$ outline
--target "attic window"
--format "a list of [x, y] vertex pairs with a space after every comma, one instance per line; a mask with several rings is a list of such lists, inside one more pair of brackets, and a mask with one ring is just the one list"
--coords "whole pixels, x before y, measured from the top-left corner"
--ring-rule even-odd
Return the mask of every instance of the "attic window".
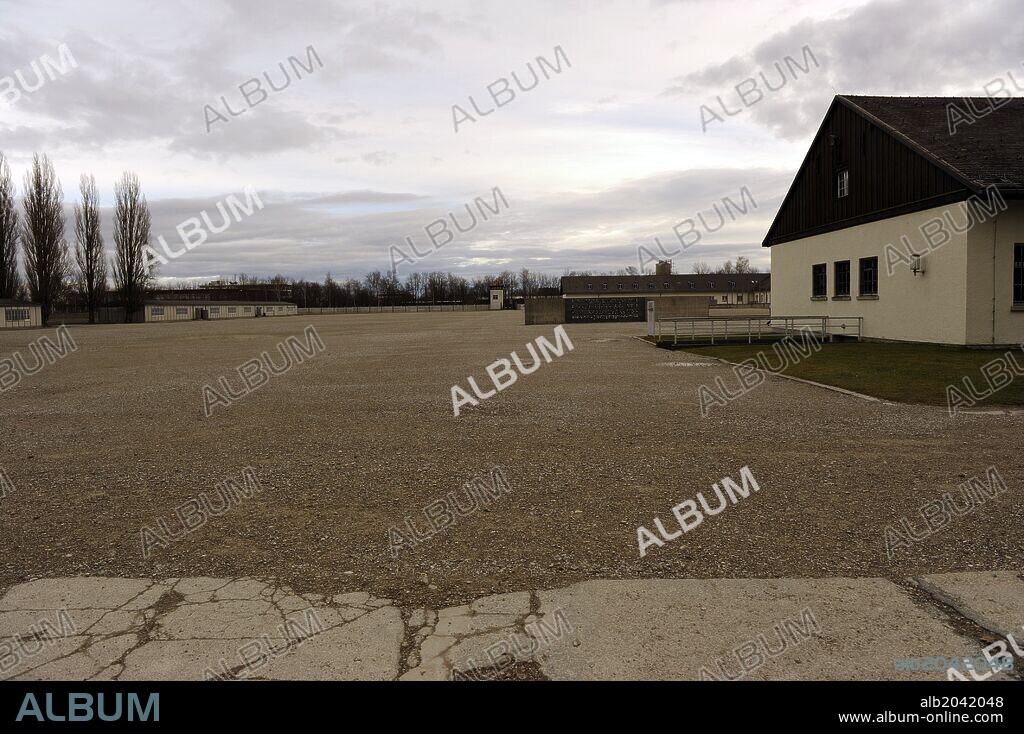
[[837, 198], [841, 199], [849, 195], [849, 170], [843, 169], [837, 175]]

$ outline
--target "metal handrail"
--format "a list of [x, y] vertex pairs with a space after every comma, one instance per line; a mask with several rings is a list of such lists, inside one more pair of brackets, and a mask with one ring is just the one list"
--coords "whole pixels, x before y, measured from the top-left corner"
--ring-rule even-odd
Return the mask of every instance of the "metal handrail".
[[[672, 326], [673, 345], [680, 341], [679, 322], [690, 325], [689, 341], [709, 338], [711, 343], [729, 340], [729, 322], [744, 324], [746, 329], [733, 330], [733, 338], [746, 336], [747, 343], [752, 343], [755, 337], [760, 341], [767, 333], [790, 336], [806, 328], [811, 328], [824, 340], [837, 335], [854, 337], [859, 341], [863, 335], [863, 317], [814, 316], [700, 316], [655, 318], [655, 335], [658, 342], [666, 335], [664, 324], [671, 322]], [[684, 331], [683, 340], [688, 339]]]

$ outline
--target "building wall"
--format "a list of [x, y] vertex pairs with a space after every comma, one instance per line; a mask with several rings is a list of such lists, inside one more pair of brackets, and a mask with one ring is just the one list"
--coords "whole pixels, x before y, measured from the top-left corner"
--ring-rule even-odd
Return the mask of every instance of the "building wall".
[[504, 294], [502, 290], [498, 289], [492, 289], [490, 292], [490, 310], [499, 310], [503, 309], [503, 302]]
[[667, 297], [646, 299], [655, 303], [655, 318], [694, 317], [708, 317], [711, 303], [706, 296], [669, 296]]
[[[954, 235], [950, 242], [925, 257], [926, 274], [915, 276], [907, 263], [896, 263], [893, 275], [887, 275], [885, 245], [892, 244], [901, 251], [900, 236], [907, 235], [915, 252], [924, 250], [925, 240], [919, 229], [923, 223], [949, 210], [956, 222], [964, 220], [957, 203], [771, 246], [772, 290], [772, 316], [863, 316], [863, 335], [870, 338], [954, 344], [967, 344], [968, 234]], [[879, 260], [878, 295], [876, 299], [858, 298], [859, 258], [877, 256]], [[848, 301], [835, 298], [834, 261], [851, 260], [851, 295]], [[828, 295], [826, 300], [812, 300], [812, 264], [827, 263]]]
[[280, 316], [297, 315], [298, 311], [296, 304], [282, 304], [268, 305], [246, 304], [231, 305], [221, 304], [169, 305], [147, 304], [145, 308], [145, 321], [150, 322], [188, 321], [199, 318], [200, 312], [204, 309], [208, 312], [208, 320], [218, 320], [242, 318], [255, 318], [257, 309], [261, 309], [264, 316]]
[[559, 296], [547, 296], [543, 297], [532, 297], [525, 300], [525, 325], [549, 324], [560, 324], [565, 323], [565, 300]]
[[[0, 305], [0, 329], [37, 328], [42, 326], [41, 311], [41, 306], [25, 305]], [[9, 311], [11, 316], [22, 315], [13, 313], [16, 311], [27, 311], [28, 320], [8, 320], [7, 317]]]
[[274, 306], [264, 308], [265, 314], [269, 316], [282, 316], [297, 315], [298, 311], [297, 305], [293, 304], [278, 304]]
[[155, 305], [147, 305], [145, 307], [145, 322], [152, 322], [190, 321], [194, 318], [195, 306]]
[[972, 344], [1004, 345], [1024, 343], [1024, 309], [1013, 307], [1013, 257], [1015, 244], [1024, 243], [1024, 201], [1007, 201], [1008, 209], [992, 221], [977, 224], [968, 234], [967, 282], [968, 286], [967, 323], [968, 342]]
[[245, 318], [255, 318], [257, 306], [251, 305], [209, 305], [202, 307], [207, 310], [209, 320], [215, 320]]

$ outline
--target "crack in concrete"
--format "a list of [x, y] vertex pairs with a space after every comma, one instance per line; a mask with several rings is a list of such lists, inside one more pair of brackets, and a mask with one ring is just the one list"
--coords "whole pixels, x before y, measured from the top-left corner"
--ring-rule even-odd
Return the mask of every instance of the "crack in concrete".
[[[1003, 639], [999, 633], [988, 629], [966, 615], [946, 600], [944, 595], [935, 593], [934, 589], [920, 583], [917, 578], [909, 578], [898, 584], [908, 595], [914, 604], [927, 611], [937, 612], [937, 617], [949, 628], [957, 634], [975, 641], [978, 645], [978, 657], [982, 657], [981, 650], [997, 640]], [[1002, 671], [1002, 675], [1019, 680], [1024, 680], [1022, 668], [1024, 660], [1008, 649], [1008, 653], [1014, 657], [1014, 666], [1012, 671]]]

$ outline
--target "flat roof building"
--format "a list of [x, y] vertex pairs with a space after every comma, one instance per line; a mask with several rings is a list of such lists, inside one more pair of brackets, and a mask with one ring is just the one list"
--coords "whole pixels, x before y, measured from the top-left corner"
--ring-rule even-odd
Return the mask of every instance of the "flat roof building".
[[764, 273], [747, 273], [743, 274], [686, 274], [590, 276], [565, 276], [561, 278], [561, 295], [566, 298], [653, 298], [675, 296], [706, 296], [715, 305], [768, 305], [771, 301], [771, 275]]
[[247, 318], [297, 315], [297, 305], [289, 302], [224, 301], [170, 301], [153, 300], [145, 302], [144, 311], [144, 322], [161, 322]]

